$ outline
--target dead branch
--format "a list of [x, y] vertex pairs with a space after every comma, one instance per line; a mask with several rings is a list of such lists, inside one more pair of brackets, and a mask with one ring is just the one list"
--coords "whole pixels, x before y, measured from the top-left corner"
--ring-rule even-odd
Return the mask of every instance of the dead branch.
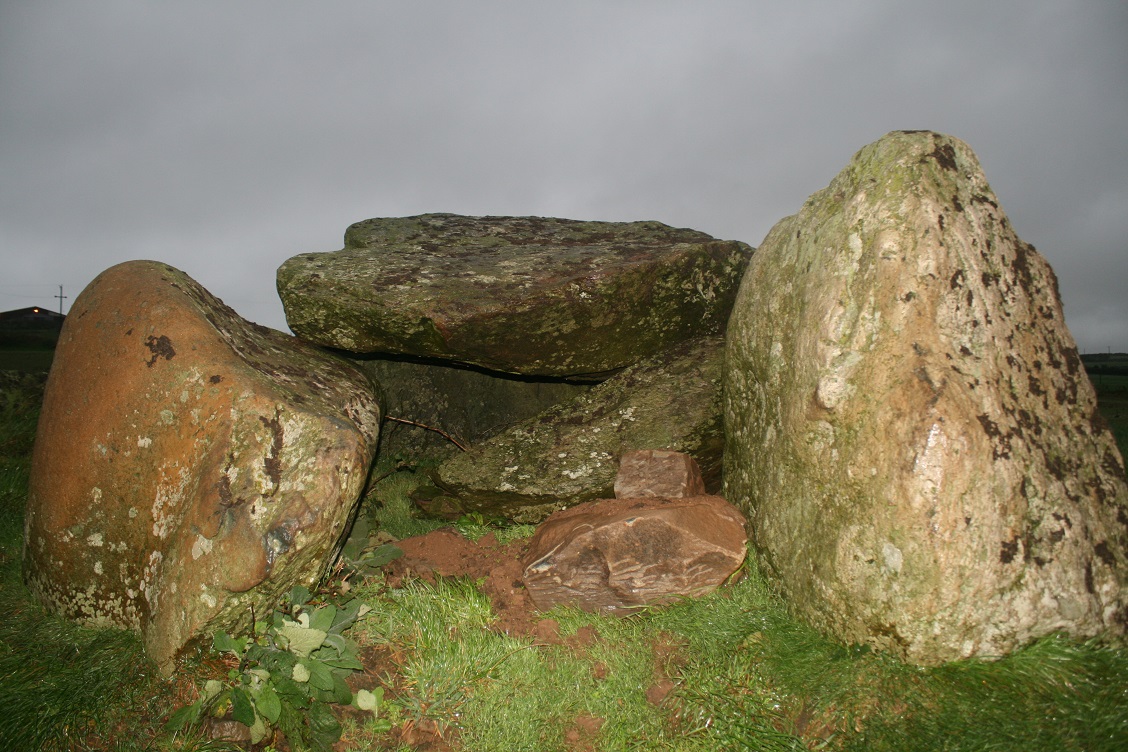
[[468, 447], [461, 442], [449, 433], [439, 428], [427, 425], [416, 421], [392, 416], [384, 416], [386, 420], [419, 427], [437, 433], [445, 438], [463, 451], [468, 451]]

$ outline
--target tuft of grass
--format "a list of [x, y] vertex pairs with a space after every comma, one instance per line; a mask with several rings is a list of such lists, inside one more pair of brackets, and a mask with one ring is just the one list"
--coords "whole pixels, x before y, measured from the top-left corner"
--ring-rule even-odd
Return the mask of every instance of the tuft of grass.
[[384, 531], [396, 539], [401, 539], [425, 534], [443, 526], [444, 522], [419, 518], [417, 507], [410, 497], [411, 492], [423, 481], [414, 470], [401, 470], [390, 467], [382, 472], [377, 471], [373, 474], [379, 478], [362, 501], [361, 514], [367, 514], [374, 527]]
[[489, 630], [489, 626], [495, 618], [487, 598], [471, 583], [463, 580], [439, 578], [434, 585], [412, 580], [403, 588], [378, 595], [360, 589], [357, 593], [373, 608], [354, 629], [354, 637], [362, 644], [385, 646], [399, 656], [399, 667], [394, 682], [397, 694], [393, 701], [408, 724], [422, 727], [427, 724], [443, 733], [462, 726], [462, 716], [468, 703], [482, 685], [494, 679], [500, 666], [527, 646], [516, 640]]

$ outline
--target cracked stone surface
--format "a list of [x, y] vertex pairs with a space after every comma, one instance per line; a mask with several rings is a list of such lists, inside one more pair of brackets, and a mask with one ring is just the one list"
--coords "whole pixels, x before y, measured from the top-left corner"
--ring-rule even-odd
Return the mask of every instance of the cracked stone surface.
[[310, 342], [359, 353], [375, 352], [441, 358], [508, 373], [547, 376], [604, 376], [693, 338], [721, 333], [752, 249], [742, 242], [718, 240], [698, 231], [672, 228], [659, 222], [614, 223], [531, 217], [470, 217], [447, 214], [430, 214], [413, 217], [371, 219], [349, 226], [340, 252], [303, 254], [287, 260], [278, 270], [278, 288], [291, 330]]
[[659, 498], [599, 500], [554, 513], [538, 527], [522, 560], [524, 582], [532, 600], [541, 611], [562, 603], [605, 613], [628, 613], [640, 607], [669, 603], [687, 597], [699, 597], [715, 590], [744, 562], [746, 537], [743, 518], [737, 509], [716, 495], [675, 499]]
[[245, 321], [182, 272], [158, 262], [138, 261], [117, 265], [99, 275], [76, 300], [63, 329], [47, 385], [33, 459], [27, 517], [24, 572], [28, 586], [49, 609], [79, 622], [138, 630], [152, 658], [167, 671], [176, 653], [195, 635], [248, 623], [252, 610], [265, 615], [294, 584], [314, 585], [331, 561], [363, 487], [377, 442], [381, 411], [369, 380], [351, 365], [290, 336]]
[[725, 496], [749, 515], [752, 540], [762, 567], [806, 620], [845, 643], [871, 644], [919, 664], [1001, 655], [1059, 629], [1080, 637], [1124, 630], [1128, 498], [1122, 457], [1097, 411], [1096, 399], [1065, 323], [1055, 278], [1045, 259], [1016, 235], [969, 146], [956, 139], [929, 132], [894, 132], [861, 150], [827, 188], [811, 196], [798, 214], [778, 222], [757, 252], [741, 287], [727, 334]]

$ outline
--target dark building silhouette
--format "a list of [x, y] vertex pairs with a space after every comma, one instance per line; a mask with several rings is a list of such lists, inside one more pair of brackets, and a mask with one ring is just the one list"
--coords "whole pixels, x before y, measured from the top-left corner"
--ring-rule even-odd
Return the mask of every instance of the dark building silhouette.
[[66, 316], [45, 307], [34, 306], [31, 307], [0, 312], [0, 328], [11, 331], [16, 330], [24, 331], [31, 330], [48, 330], [61, 328]]

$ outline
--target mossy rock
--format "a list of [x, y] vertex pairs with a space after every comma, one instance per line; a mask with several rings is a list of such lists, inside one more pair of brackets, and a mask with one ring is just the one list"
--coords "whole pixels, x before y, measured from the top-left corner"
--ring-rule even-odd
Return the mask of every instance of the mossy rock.
[[861, 150], [827, 188], [811, 196], [798, 215], [780, 221], [760, 246], [743, 281], [727, 334], [725, 496], [749, 515], [754, 547], [763, 568], [802, 617], [842, 642], [869, 644], [921, 664], [1003, 655], [1044, 635], [1063, 630], [1082, 637], [1124, 629], [1128, 500], [1122, 458], [1096, 410], [1096, 400], [1065, 322], [1054, 276], [1043, 257], [1015, 235], [970, 148], [959, 140], [929, 132], [895, 132]]
[[722, 333], [737, 288], [752, 249], [742, 242], [717, 240], [704, 233], [653, 222], [614, 223], [531, 217], [469, 217], [446, 214], [429, 214], [415, 217], [366, 220], [349, 227], [345, 236], [345, 248], [337, 252], [301, 254], [286, 261], [278, 271], [278, 288], [290, 327], [299, 336], [314, 343], [358, 353], [376, 352], [440, 358], [509, 373], [548, 376], [605, 376], [686, 340]]
[[502, 516], [523, 523], [537, 523], [552, 512], [589, 500], [614, 497], [614, 483], [623, 451], [639, 449], [671, 449], [692, 455], [697, 460], [709, 491], [719, 489], [723, 441], [721, 410], [721, 387], [723, 372], [723, 340], [716, 337], [685, 343], [626, 370], [566, 403], [560, 404], [446, 461], [433, 472], [436, 485], [446, 492], [445, 508], [457, 503], [462, 510]]

